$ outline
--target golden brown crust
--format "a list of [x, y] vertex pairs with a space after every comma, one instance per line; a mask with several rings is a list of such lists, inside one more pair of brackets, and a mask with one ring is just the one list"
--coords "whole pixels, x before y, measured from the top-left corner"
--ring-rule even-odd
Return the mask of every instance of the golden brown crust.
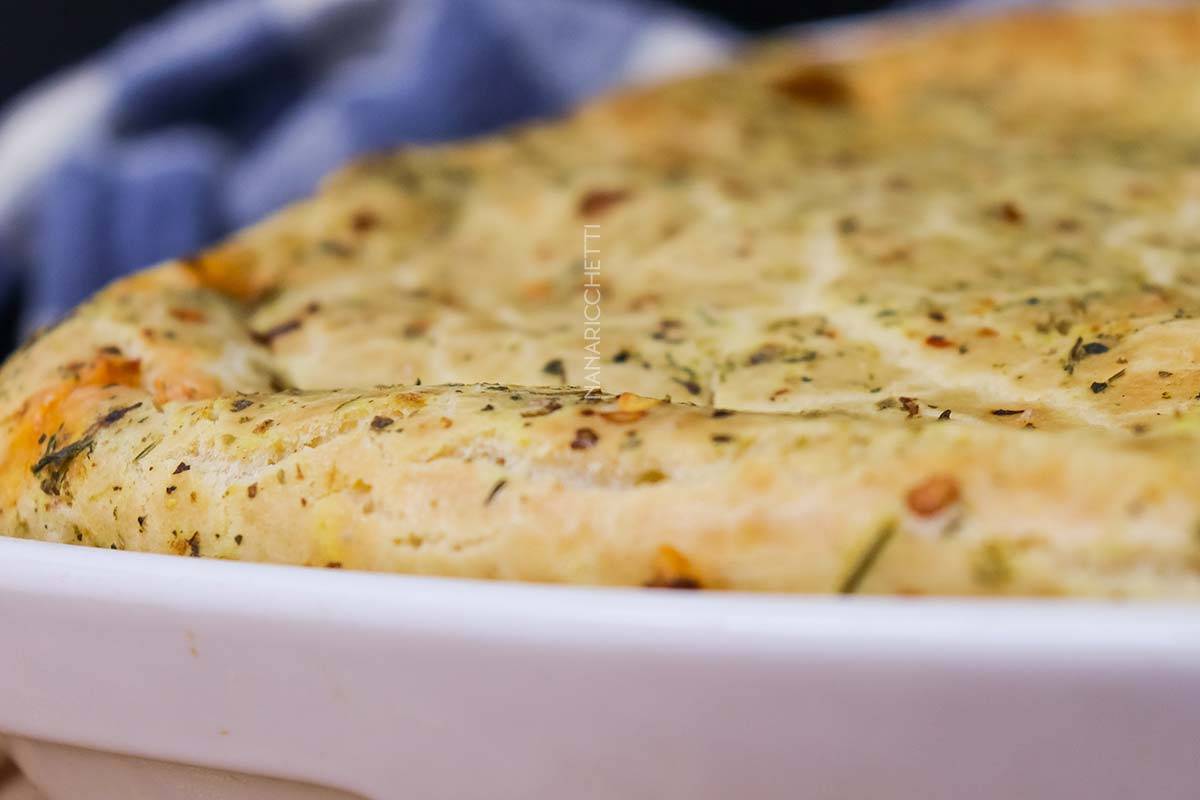
[[[331, 179], [320, 194], [208, 252], [117, 282], [8, 362], [0, 376], [0, 527], [14, 535], [148, 551], [415, 573], [560, 582], [791, 591], [1190, 597], [1200, 594], [1200, 473], [1194, 469], [1200, 366], [1200, 9], [1079, 13], [1039, 12], [950, 24], [900, 21], [841, 34], [841, 58], [828, 60], [830, 38], [801, 48], [766, 45], [726, 71], [613, 96], [560, 121], [465, 145], [411, 150], [365, 160]], [[585, 397], [589, 376], [581, 243], [584, 224], [600, 226], [599, 380], [610, 394]]]

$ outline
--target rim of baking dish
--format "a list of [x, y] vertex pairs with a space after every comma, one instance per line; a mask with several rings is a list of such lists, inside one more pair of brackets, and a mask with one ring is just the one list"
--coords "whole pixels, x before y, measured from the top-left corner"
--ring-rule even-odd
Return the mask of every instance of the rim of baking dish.
[[537, 584], [321, 569], [97, 549], [0, 537], [0, 595], [10, 600], [100, 603], [113, 608], [139, 606], [240, 620], [339, 626], [342, 630], [430, 632], [500, 642], [633, 648], [683, 648], [700, 652], [833, 653], [892, 658], [906, 654], [948, 660], [1013, 659], [1036, 654], [1041, 661], [1070, 663], [1131, 658], [1200, 665], [1200, 614], [1193, 605], [1178, 602], [1063, 599], [789, 595]]

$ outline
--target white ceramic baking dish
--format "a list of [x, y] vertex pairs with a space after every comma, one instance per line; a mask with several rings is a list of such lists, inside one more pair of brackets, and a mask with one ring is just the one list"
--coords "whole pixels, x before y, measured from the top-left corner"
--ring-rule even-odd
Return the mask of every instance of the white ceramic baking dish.
[[[499, 584], [241, 564], [78, 548], [0, 538], [0, 725], [13, 757], [50, 800], [426, 800], [741, 799], [834, 800], [1195, 800], [1200, 784], [1200, 608], [1159, 604], [780, 597], [650, 590], [610, 590]], [[858, 45], [858, 24], [835, 23], [799, 30], [841, 55]], [[27, 784], [0, 786], [0, 800], [35, 800]], [[1017, 3], [970, 3], [969, 13]]]
[[780, 597], [659, 590], [613, 590], [501, 584], [240, 564], [0, 539], [0, 730], [12, 736], [15, 759], [52, 800], [420, 798], [527, 800], [534, 798], [835, 798], [903, 800], [1013, 800], [1017, 798], [1195, 798], [1200, 779], [1195, 737], [1200, 727], [1200, 612], [1171, 605]]

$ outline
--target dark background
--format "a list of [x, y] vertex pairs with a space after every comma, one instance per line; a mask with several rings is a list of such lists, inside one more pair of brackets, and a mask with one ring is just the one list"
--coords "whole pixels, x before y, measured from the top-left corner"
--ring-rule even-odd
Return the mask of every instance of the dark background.
[[[33, 82], [58, 68], [78, 61], [103, 46], [125, 29], [149, 19], [177, 4], [176, 0], [16, 0], [3, 3], [4, 33], [0, 54], [0, 105]], [[678, 5], [688, 6], [725, 19], [746, 30], [763, 30], [784, 24], [885, 7], [894, 3], [863, 0], [800, 2], [781, 2], [769, 0], [675, 0]]]

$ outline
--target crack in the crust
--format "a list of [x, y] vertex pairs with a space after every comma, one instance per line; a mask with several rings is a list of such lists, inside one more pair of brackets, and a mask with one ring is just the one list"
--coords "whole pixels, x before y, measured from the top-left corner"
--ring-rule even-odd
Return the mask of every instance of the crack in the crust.
[[[1071, 397], [1069, 392], [1048, 388], [1031, 395], [1011, 380], [987, 371], [952, 374], [860, 310], [830, 301], [830, 288], [853, 268], [830, 215], [818, 215], [811, 220], [801, 251], [808, 269], [806, 279], [792, 286], [779, 308], [824, 315], [850, 338], [872, 347], [911, 378], [929, 384], [936, 390], [959, 390], [980, 398], [986, 395], [1007, 397], [1050, 407], [1057, 412], [1069, 412], [1086, 424], [1112, 429], [1116, 420]], [[231, 337], [229, 342], [256, 352], [252, 370], [264, 377], [274, 393], [294, 389], [301, 385], [289, 369], [287, 360], [270, 351], [270, 341], [299, 327], [300, 317], [312, 315], [315, 301], [300, 296], [302, 315], [256, 335], [261, 344], [265, 338], [268, 348], [252, 346], [248, 341], [256, 338], [251, 319], [268, 300], [247, 303], [223, 293], [205, 289], [205, 293], [216, 297], [237, 323], [243, 336]], [[698, 369], [683, 377], [680, 383], [690, 396], [698, 395], [709, 408], [716, 403], [721, 386], [720, 356], [704, 352]], [[522, 320], [473, 308], [458, 308], [460, 312], [520, 335], [533, 337], [540, 329], [534, 326], [520, 324]], [[847, 393], [814, 397], [802, 411], [828, 410], [844, 404], [872, 400], [865, 394]], [[435, 373], [453, 375], [453, 365], [445, 361], [447, 351], [435, 347]], [[1037, 290], [1042, 297], [1076, 293], [1057, 286]], [[431, 297], [426, 300], [432, 306], [447, 307], [439, 298]], [[320, 436], [307, 446], [317, 446], [325, 440]]]
[[847, 330], [852, 338], [868, 343], [889, 359], [889, 363], [904, 370], [908, 376], [922, 379], [938, 390], [958, 390], [975, 397], [993, 397], [1050, 407], [1057, 412], [1069, 412], [1087, 425], [1105, 429], [1117, 429], [1111, 418], [1073, 399], [1067, 391], [1053, 388], [1045, 388], [1032, 395], [1024, 391], [1012, 380], [987, 371], [963, 371], [961, 375], [954, 375], [921, 354], [917, 347], [909, 344], [876, 323], [871, 314], [860, 312], [848, 307], [830, 308], [826, 312], [841, 330]]
[[[991, 372], [973, 371], [957, 377], [921, 354], [919, 350], [879, 325], [873, 316], [831, 300], [827, 289], [851, 270], [846, 256], [830, 224], [817, 227], [809, 236], [805, 248], [810, 271], [808, 279], [793, 290], [793, 305], [808, 313], [819, 313], [827, 317], [840, 330], [847, 332], [849, 339], [871, 345], [893, 365], [903, 370], [909, 377], [924, 380], [937, 390], [959, 390], [976, 397], [989, 396], [1015, 398], [1024, 402], [1051, 406], [1055, 412], [1069, 411], [1087, 424], [1106, 429], [1118, 428], [1110, 417], [1072, 399], [1066, 391], [1054, 389], [1039, 390], [1035, 397], [1028, 396], [1014, 381]], [[1055, 287], [1046, 293], [1074, 294], [1078, 291]], [[827, 397], [818, 398], [819, 407], [828, 407]]]

